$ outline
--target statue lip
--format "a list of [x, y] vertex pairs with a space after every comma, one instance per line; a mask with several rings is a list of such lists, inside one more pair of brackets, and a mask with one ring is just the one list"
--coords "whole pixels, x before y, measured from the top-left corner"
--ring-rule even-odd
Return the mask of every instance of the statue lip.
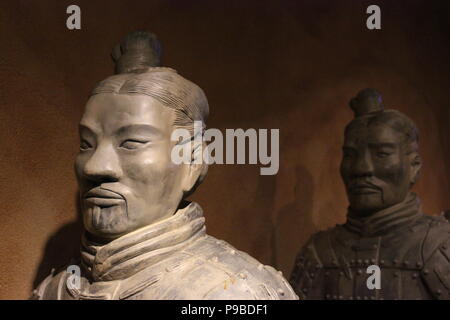
[[377, 193], [380, 191], [379, 187], [369, 183], [356, 183], [358, 184], [351, 185], [349, 188], [350, 193], [355, 194], [366, 194]]
[[84, 198], [88, 199], [90, 198], [94, 198], [113, 199], [117, 199], [124, 200], [124, 197], [118, 193], [101, 187], [97, 187], [90, 190], [86, 193], [85, 194]]

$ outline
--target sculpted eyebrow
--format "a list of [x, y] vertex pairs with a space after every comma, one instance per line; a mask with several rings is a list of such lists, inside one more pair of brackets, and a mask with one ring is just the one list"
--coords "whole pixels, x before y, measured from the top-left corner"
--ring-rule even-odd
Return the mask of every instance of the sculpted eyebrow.
[[116, 134], [120, 135], [121, 134], [132, 132], [139, 134], [139, 133], [148, 134], [158, 135], [161, 134], [160, 130], [150, 125], [142, 124], [134, 124], [130, 125], [127, 125], [119, 128], [116, 132]]
[[374, 148], [388, 148], [395, 149], [396, 145], [397, 144], [391, 143], [369, 143], [369, 147]]
[[91, 135], [94, 135], [95, 137], [96, 133], [91, 128], [85, 125], [81, 124], [79, 126], [79, 131], [80, 133], [85, 132]]

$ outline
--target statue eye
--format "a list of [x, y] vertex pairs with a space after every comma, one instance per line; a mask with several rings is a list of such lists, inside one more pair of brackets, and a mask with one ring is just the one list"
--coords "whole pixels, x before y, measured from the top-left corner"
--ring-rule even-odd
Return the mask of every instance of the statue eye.
[[385, 158], [389, 156], [390, 154], [391, 153], [383, 152], [377, 152], [377, 157], [381, 158]]
[[82, 141], [81, 139], [80, 146], [80, 150], [84, 151], [92, 148], [92, 145], [87, 141], [83, 139]]
[[149, 142], [150, 141], [146, 141], [129, 139], [124, 141], [120, 144], [120, 148], [122, 148], [130, 150], [137, 149], [143, 146]]

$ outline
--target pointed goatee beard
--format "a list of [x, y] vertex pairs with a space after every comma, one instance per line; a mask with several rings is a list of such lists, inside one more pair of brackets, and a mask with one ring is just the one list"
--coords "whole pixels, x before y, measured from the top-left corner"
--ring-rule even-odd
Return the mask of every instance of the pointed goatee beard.
[[127, 209], [125, 203], [104, 207], [94, 204], [85, 204], [83, 211], [83, 217], [85, 228], [88, 232], [94, 235], [107, 238], [115, 238], [125, 233], [129, 222], [128, 221]]

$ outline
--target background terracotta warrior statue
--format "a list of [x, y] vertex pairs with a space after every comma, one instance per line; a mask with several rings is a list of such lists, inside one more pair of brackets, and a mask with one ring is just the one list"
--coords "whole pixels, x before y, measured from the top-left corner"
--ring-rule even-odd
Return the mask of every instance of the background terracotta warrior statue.
[[[450, 224], [443, 216], [433, 217], [422, 214], [419, 198], [409, 190], [417, 180], [421, 165], [418, 149], [418, 131], [412, 120], [396, 110], [384, 110], [380, 94], [371, 88], [360, 92], [350, 103], [356, 118], [346, 126], [341, 172], [350, 205], [348, 211], [346, 223], [313, 235], [298, 255], [291, 278], [292, 285], [301, 298], [310, 299], [450, 299]], [[367, 268], [372, 265], [379, 266], [379, 273], [371, 267]]]
[[[81, 208], [85, 232], [82, 238], [80, 278], [70, 273], [74, 267], [56, 272], [46, 278], [34, 292], [34, 298], [41, 299], [294, 299], [298, 298], [284, 278], [274, 268], [263, 265], [247, 254], [237, 250], [227, 243], [206, 234], [202, 210], [198, 204], [184, 200], [204, 180], [208, 166], [202, 161], [194, 161], [202, 156], [200, 145], [204, 143], [193, 138], [188, 141], [171, 141], [173, 129], [184, 128], [193, 133], [194, 121], [206, 121], [209, 110], [206, 96], [198, 86], [177, 74], [173, 69], [160, 67], [160, 46], [154, 35], [142, 31], [129, 34], [113, 51], [113, 59], [116, 64], [116, 74], [99, 83], [92, 93], [80, 123], [80, 149], [75, 165], [79, 185]], [[193, 143], [189, 163], [175, 164], [171, 159], [171, 150], [178, 143]]]

